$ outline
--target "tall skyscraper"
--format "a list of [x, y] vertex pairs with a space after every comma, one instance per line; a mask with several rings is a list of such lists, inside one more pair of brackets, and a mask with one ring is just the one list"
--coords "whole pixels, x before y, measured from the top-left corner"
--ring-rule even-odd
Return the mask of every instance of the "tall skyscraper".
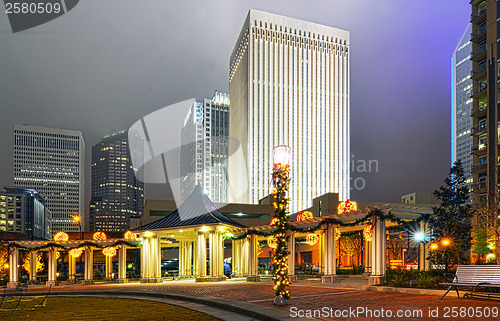
[[90, 211], [90, 231], [97, 231], [113, 232], [117, 231], [127, 231], [130, 227], [130, 219], [140, 217], [144, 204], [144, 183], [136, 179], [130, 156], [127, 132], [121, 132], [104, 138], [103, 137], [102, 141], [92, 147], [92, 177]]
[[318, 24], [251, 9], [248, 14], [231, 56], [229, 77], [231, 102], [230, 127], [230, 148], [231, 155], [237, 150], [239, 141], [242, 157], [229, 157], [229, 177], [231, 185], [245, 184], [246, 189], [235, 192], [231, 186], [231, 202], [256, 203], [270, 193], [273, 146], [288, 145], [292, 150], [290, 197], [290, 211], [294, 212], [311, 206], [313, 198], [329, 192], [338, 193], [341, 200], [349, 199], [349, 138], [350, 82], [349, 63], [350, 52], [348, 31]]
[[452, 165], [456, 160], [461, 160], [466, 176], [466, 183], [468, 188], [472, 189], [472, 138], [471, 134], [472, 122], [471, 112], [473, 99], [471, 98], [472, 86], [473, 81], [471, 77], [472, 67], [471, 55], [472, 47], [470, 40], [470, 34], [473, 28], [469, 23], [453, 54], [452, 59], [452, 112], [451, 116], [452, 120], [451, 129], [451, 159]]
[[184, 200], [190, 195], [196, 185], [201, 185], [211, 200], [217, 203], [223, 203], [227, 202], [227, 170], [228, 148], [229, 120], [229, 94], [218, 91], [216, 91], [211, 99], [204, 99], [203, 103], [195, 102], [188, 112], [181, 133], [181, 165], [180, 169], [181, 177], [181, 199]]
[[498, 50], [499, 44], [496, 39], [500, 36], [497, 30], [500, 26], [500, 22], [496, 21], [500, 17], [500, 13], [497, 9], [497, 1], [493, 0], [481, 1], [471, 0], [472, 10], [471, 20], [472, 28], [471, 38], [472, 46], [472, 74], [473, 88], [471, 92], [473, 125], [471, 129], [473, 141], [473, 164], [472, 168], [473, 176], [473, 202], [480, 207], [487, 207], [491, 210], [496, 210], [498, 195], [498, 136], [498, 110], [497, 103], [498, 99], [497, 86], [497, 80], [500, 80], [499, 73], [497, 67]]
[[52, 232], [63, 231], [75, 232], [80, 230], [79, 223], [74, 221], [73, 216], [80, 215], [84, 225], [86, 220], [84, 208], [84, 152], [85, 148], [82, 133], [78, 131], [48, 128], [15, 124], [14, 129], [14, 158], [13, 162], [14, 170], [14, 186], [35, 189], [44, 196], [48, 208], [52, 213]]

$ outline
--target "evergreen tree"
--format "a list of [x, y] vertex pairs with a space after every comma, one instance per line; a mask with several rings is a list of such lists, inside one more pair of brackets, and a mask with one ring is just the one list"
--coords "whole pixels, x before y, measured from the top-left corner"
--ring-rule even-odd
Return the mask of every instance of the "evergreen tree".
[[461, 162], [457, 161], [449, 171], [449, 175], [445, 180], [445, 185], [440, 187], [440, 189], [435, 191], [434, 195], [441, 201], [441, 205], [433, 208], [434, 215], [432, 223], [436, 240], [439, 244], [438, 248], [430, 252], [429, 259], [435, 264], [444, 265], [447, 270], [453, 265], [460, 264], [466, 264], [470, 262], [471, 234], [471, 221], [473, 214], [472, 205], [466, 204], [469, 192], [467, 187], [464, 186], [465, 180], [464, 171]]

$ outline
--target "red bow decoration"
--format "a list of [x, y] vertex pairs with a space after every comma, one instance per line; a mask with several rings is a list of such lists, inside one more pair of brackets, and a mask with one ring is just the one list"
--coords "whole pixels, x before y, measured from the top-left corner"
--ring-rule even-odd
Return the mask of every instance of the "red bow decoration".
[[370, 231], [372, 231], [376, 224], [378, 220], [378, 216], [377, 216], [375, 211], [373, 211], [371, 212], [373, 219], [372, 217], [373, 222], [372, 220], [372, 225], [370, 229]]

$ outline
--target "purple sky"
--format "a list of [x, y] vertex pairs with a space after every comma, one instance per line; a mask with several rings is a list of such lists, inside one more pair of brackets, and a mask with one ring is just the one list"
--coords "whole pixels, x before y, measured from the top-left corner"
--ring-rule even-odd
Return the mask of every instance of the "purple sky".
[[210, 97], [215, 89], [228, 90], [228, 73], [229, 57], [249, 8], [254, 8], [350, 30], [351, 40], [351, 150], [357, 160], [378, 160], [378, 173], [352, 173], [352, 178], [363, 177], [367, 186], [362, 190], [352, 190], [351, 199], [369, 201], [399, 201], [400, 195], [414, 191], [431, 192], [440, 185], [449, 168], [450, 90], [450, 58], [470, 18], [470, 1], [444, 0], [404, 1], [400, 0], [286, 1], [176, 1], [150, 0], [144, 3], [130, 0], [86, 0], [80, 2], [71, 12], [53, 21], [28, 31], [12, 34], [5, 14], [0, 11], [0, 41], [1, 45], [0, 78], [0, 186], [12, 185], [12, 125], [18, 123], [82, 130], [86, 142], [89, 160], [91, 146], [114, 129], [126, 129], [142, 116], [168, 105], [190, 98]]

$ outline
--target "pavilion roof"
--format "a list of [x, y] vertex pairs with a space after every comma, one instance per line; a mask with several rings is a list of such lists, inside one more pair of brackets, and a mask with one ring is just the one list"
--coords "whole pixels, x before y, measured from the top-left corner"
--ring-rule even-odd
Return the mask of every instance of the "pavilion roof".
[[190, 226], [194, 225], [217, 224], [217, 223], [229, 225], [241, 228], [246, 227], [225, 216], [213, 203], [203, 190], [201, 186], [197, 185], [189, 197], [172, 213], [158, 220], [134, 229], [133, 231], [155, 230]]

